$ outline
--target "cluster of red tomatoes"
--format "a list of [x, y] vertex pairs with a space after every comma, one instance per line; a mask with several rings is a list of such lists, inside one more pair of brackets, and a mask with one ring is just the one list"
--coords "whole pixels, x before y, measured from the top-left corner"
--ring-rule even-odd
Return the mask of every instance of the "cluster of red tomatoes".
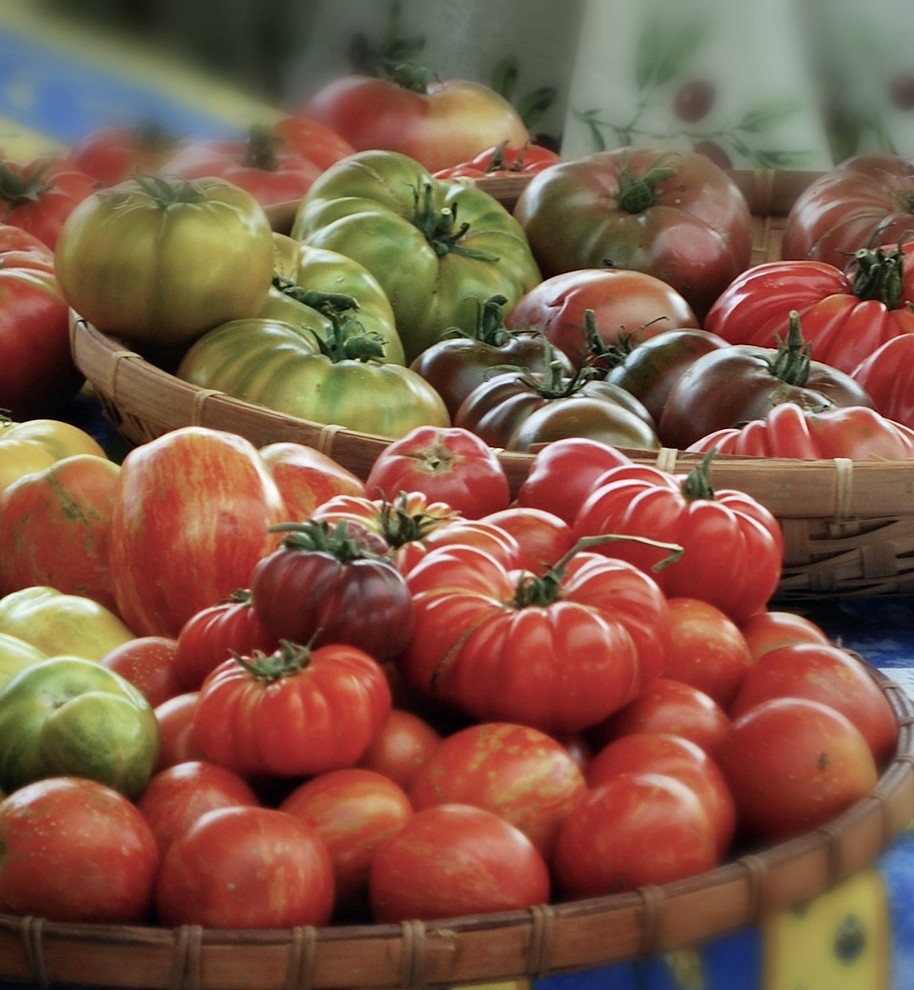
[[[90, 526], [95, 538], [75, 553], [39, 558], [21, 546], [23, 565], [1, 589], [47, 584], [71, 593], [90, 575], [106, 582], [112, 610], [134, 634], [102, 656], [98, 664], [133, 686], [156, 723], [152, 770], [129, 793], [103, 782], [115, 754], [99, 752], [77, 769], [47, 742], [39, 757], [3, 743], [9, 718], [0, 724], [0, 831], [8, 853], [0, 867], [0, 910], [60, 919], [263, 928], [360, 920], [386, 922], [492, 912], [664, 883], [712, 869], [730, 857], [815, 829], [870, 792], [894, 750], [897, 730], [890, 704], [863, 667], [807, 620], [766, 607], [781, 571], [781, 529], [765, 508], [741, 492], [712, 490], [704, 462], [683, 477], [633, 463], [622, 451], [585, 438], [560, 439], [539, 450], [516, 496], [492, 448], [463, 428], [421, 428], [386, 447], [364, 481], [310, 448], [286, 442], [259, 449], [231, 433], [189, 426], [134, 448], [104, 481], [107, 500], [76, 484], [52, 497], [46, 471], [27, 474], [0, 493], [0, 525], [9, 525], [23, 490], [47, 495], [31, 502], [33, 540], [76, 546]], [[2, 690], [0, 703], [21, 704], [32, 680], [54, 695], [55, 657], [22, 669]], [[84, 754], [123, 714], [116, 704], [96, 702], [81, 731]], [[69, 719], [82, 693], [70, 685], [39, 731], [31, 708], [28, 740]], [[86, 453], [57, 463], [86, 465], [102, 459]]]

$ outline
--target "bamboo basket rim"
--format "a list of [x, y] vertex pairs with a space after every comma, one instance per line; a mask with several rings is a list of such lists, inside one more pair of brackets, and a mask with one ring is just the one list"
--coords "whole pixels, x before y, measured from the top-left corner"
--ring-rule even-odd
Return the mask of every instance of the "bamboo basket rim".
[[32, 980], [45, 987], [66, 984], [147, 988], [187, 987], [208, 990], [282, 990], [286, 988], [369, 988], [399, 990], [534, 978], [586, 969], [692, 946], [739, 930], [826, 892], [873, 862], [914, 818], [914, 704], [900, 686], [858, 657], [892, 706], [898, 730], [897, 751], [868, 795], [820, 828], [764, 850], [747, 852], [711, 871], [668, 884], [601, 897], [540, 905], [524, 910], [400, 924], [367, 924], [268, 930], [206, 929], [193, 925], [164, 927], [57, 922], [30, 916], [0, 915], [0, 980]]

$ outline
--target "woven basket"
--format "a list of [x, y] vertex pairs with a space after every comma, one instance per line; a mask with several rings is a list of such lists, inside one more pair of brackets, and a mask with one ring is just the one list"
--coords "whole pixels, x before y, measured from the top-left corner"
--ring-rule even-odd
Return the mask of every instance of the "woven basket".
[[0, 979], [34, 982], [43, 986], [71, 983], [128, 988], [192, 988], [202, 990], [284, 990], [288, 988], [416, 988], [517, 980], [590, 968], [689, 947], [754, 924], [833, 888], [836, 884], [868, 867], [914, 816], [914, 707], [901, 688], [874, 670], [870, 672], [893, 708], [900, 733], [895, 756], [870, 794], [822, 828], [769, 849], [744, 855], [717, 869], [678, 882], [600, 898], [538, 906], [527, 911], [463, 917], [438, 922], [264, 930], [205, 930], [195, 926], [164, 928], [63, 923], [0, 914]]

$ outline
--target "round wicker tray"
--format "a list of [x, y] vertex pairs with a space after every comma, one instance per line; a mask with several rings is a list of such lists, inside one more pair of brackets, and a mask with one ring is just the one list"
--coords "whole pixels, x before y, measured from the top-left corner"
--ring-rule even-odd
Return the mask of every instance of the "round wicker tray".
[[419, 988], [521, 979], [591, 968], [695, 945], [751, 925], [827, 891], [868, 866], [914, 817], [914, 705], [897, 684], [870, 670], [894, 710], [899, 731], [896, 753], [872, 793], [822, 828], [769, 849], [744, 855], [717, 869], [683, 881], [600, 898], [538, 906], [528, 911], [456, 918], [438, 922], [264, 930], [205, 930], [193, 925], [174, 929], [51, 922], [38, 918], [0, 915], [0, 979], [30, 981], [45, 986], [72, 984], [129, 988], [200, 988], [204, 990], [283, 990], [287, 988]]

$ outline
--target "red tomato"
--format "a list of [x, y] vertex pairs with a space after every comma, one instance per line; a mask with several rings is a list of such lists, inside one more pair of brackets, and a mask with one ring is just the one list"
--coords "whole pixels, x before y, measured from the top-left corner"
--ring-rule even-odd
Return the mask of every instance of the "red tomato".
[[517, 541], [521, 552], [519, 566], [536, 574], [542, 574], [554, 565], [572, 548], [574, 540], [570, 524], [555, 514], [542, 509], [519, 505], [514, 505], [484, 517], [482, 521], [495, 525], [511, 534]]
[[119, 924], [141, 924], [149, 922], [159, 854], [153, 834], [137, 807], [119, 792], [86, 777], [54, 777], [25, 785], [0, 801], [0, 845], [5, 853], [0, 859], [0, 912], [43, 918], [53, 921]]
[[595, 326], [604, 345], [610, 345], [635, 332], [647, 339], [668, 329], [697, 327], [698, 319], [688, 302], [677, 290], [657, 277], [645, 273], [615, 268], [589, 267], [546, 277], [517, 300], [505, 319], [506, 326], [513, 331], [525, 329], [538, 331], [569, 357], [575, 366], [583, 366], [591, 353], [585, 318], [586, 311], [593, 311]]
[[322, 171], [355, 151], [351, 144], [334, 130], [315, 120], [299, 113], [289, 113], [281, 116], [271, 124], [274, 134], [287, 150], [293, 150], [310, 160]]
[[299, 443], [278, 441], [260, 448], [260, 455], [281, 492], [290, 519], [301, 520], [308, 518], [318, 506], [337, 495], [365, 496], [366, 492], [364, 482], [353, 473], [319, 450]]
[[51, 249], [55, 248], [61, 227], [76, 205], [96, 190], [96, 182], [92, 177], [75, 169], [64, 159], [57, 159], [52, 156], [44, 156], [26, 161], [0, 160], [0, 200], [3, 223], [20, 228], [31, 234]]
[[429, 70], [403, 63], [391, 79], [359, 75], [344, 76], [323, 86], [306, 104], [304, 113], [338, 133], [358, 151], [376, 149], [400, 152], [416, 160], [432, 172], [461, 163], [501, 141], [523, 146], [529, 139], [528, 131], [518, 113], [507, 100], [487, 85], [475, 81], [455, 80], [431, 82]]
[[601, 475], [610, 468], [632, 463], [631, 459], [618, 449], [588, 438], [568, 437], [545, 445], [533, 454], [528, 473], [518, 489], [516, 501], [518, 505], [548, 511], [571, 525], [581, 505], [594, 488]]
[[169, 766], [155, 773], [137, 798], [135, 803], [147, 822], [162, 854], [173, 840], [207, 812], [218, 808], [242, 805], [250, 806], [260, 804], [256, 794], [244, 779], [229, 769], [207, 761], [192, 760]]
[[214, 670], [202, 685], [193, 715], [193, 739], [207, 757], [242, 774], [306, 776], [355, 765], [383, 726], [391, 708], [391, 691], [379, 662], [358, 648], [334, 643], [313, 649], [285, 642], [272, 654], [229, 659]]
[[185, 686], [175, 667], [176, 640], [162, 636], [146, 636], [132, 639], [112, 649], [99, 660], [100, 664], [114, 671], [138, 688], [153, 708], [184, 692]]
[[[734, 489], [714, 490], [709, 481], [710, 455], [686, 475], [675, 475], [649, 465], [624, 465], [607, 471], [580, 509], [573, 527], [577, 539], [605, 534], [636, 537], [608, 542], [597, 548], [600, 553], [623, 559], [650, 573], [669, 597], [696, 597], [716, 606], [737, 623], [766, 606], [780, 580], [783, 558], [783, 538], [779, 522], [766, 507], [751, 496]], [[670, 562], [669, 545], [682, 547], [682, 555]], [[659, 548], [643, 540], [659, 541]]]
[[614, 739], [631, 733], [660, 732], [682, 736], [698, 745], [714, 759], [718, 747], [730, 728], [730, 720], [723, 708], [701, 690], [685, 683], [664, 677], [657, 680], [641, 695], [597, 727], [593, 734], [598, 745], [604, 745]]
[[894, 755], [897, 741], [897, 726], [892, 708], [884, 694], [860, 662], [839, 646], [809, 642], [788, 644], [768, 651], [749, 670], [728, 710], [731, 719], [736, 719], [745, 711], [767, 700], [786, 697], [807, 698], [828, 705], [847, 717], [864, 736], [879, 767]]
[[276, 545], [279, 538], [268, 529], [283, 520], [286, 511], [279, 491], [253, 445], [240, 436], [203, 427], [190, 426], [174, 430], [129, 451], [121, 466], [120, 483], [111, 522], [109, 561], [118, 611], [135, 634], [177, 636], [184, 623], [195, 613], [247, 585], [253, 565]]
[[739, 825], [745, 835], [765, 844], [780, 842], [824, 825], [876, 787], [878, 772], [870, 748], [860, 731], [841, 713], [817, 701], [800, 698], [777, 698], [755, 705], [737, 717], [714, 755], [723, 771], [736, 802]]
[[890, 338], [870, 352], [851, 373], [855, 381], [872, 397], [878, 411], [884, 416], [909, 428], [914, 428], [914, 361], [914, 333], [902, 333]]
[[417, 811], [396, 834], [390, 837], [376, 849], [369, 875], [369, 895], [374, 921], [383, 924], [415, 919], [424, 920], [518, 910], [549, 902], [550, 874], [541, 854], [521, 831], [491, 811], [467, 805], [443, 804]]
[[715, 606], [702, 600], [688, 597], [673, 597], [669, 599], [671, 623], [671, 647], [664, 676], [697, 687], [726, 709], [736, 694], [746, 673], [752, 664], [752, 657], [745, 639], [737, 624]]
[[754, 661], [771, 650], [791, 643], [808, 642], [826, 644], [830, 642], [824, 630], [811, 620], [797, 613], [766, 609], [757, 613], [740, 624], [740, 628]]
[[225, 599], [193, 614], [183, 625], [177, 636], [174, 663], [177, 672], [186, 690], [197, 690], [211, 671], [232, 656], [233, 652], [244, 655], [257, 650], [270, 652], [279, 645], [278, 637], [266, 629], [253, 606], [250, 590], [239, 589]]
[[559, 154], [551, 149], [527, 142], [522, 146], [509, 146], [506, 141], [483, 150], [469, 160], [435, 172], [433, 178], [500, 178], [521, 175], [529, 175], [538, 173], [561, 160]]
[[391, 711], [383, 726], [370, 744], [358, 765], [385, 775], [405, 790], [409, 788], [417, 773], [440, 743], [442, 736], [430, 723], [412, 711], [395, 707]]
[[143, 122], [133, 127], [116, 124], [102, 126], [89, 132], [70, 149], [66, 159], [74, 169], [89, 176], [104, 186], [113, 186], [137, 173], [144, 174], [157, 172], [179, 145], [179, 139], [154, 122]]
[[369, 870], [376, 850], [380, 843], [400, 830], [415, 812], [403, 789], [388, 777], [365, 768], [344, 768], [319, 775], [298, 785], [280, 804], [280, 809], [299, 818], [311, 827], [321, 840], [329, 853], [333, 868], [338, 907], [354, 906], [358, 898], [367, 892]]
[[211, 928], [265, 929], [327, 924], [334, 906], [333, 872], [328, 852], [314, 830], [297, 817], [274, 808], [238, 805], [211, 810], [173, 839], [163, 856], [156, 886], [156, 909], [159, 922], [166, 926], [193, 924]]
[[574, 758], [558, 740], [529, 726], [507, 723], [478, 723], [446, 737], [424, 763], [414, 779], [409, 791], [410, 799], [417, 810], [435, 805], [455, 803], [472, 805], [490, 810], [519, 828], [548, 860], [557, 831], [571, 810], [586, 790], [585, 778]]
[[718, 852], [722, 857], [726, 854], [734, 838], [736, 827], [736, 808], [725, 779], [717, 765], [699, 745], [684, 737], [662, 732], [635, 732], [613, 740], [591, 758], [586, 771], [587, 783], [592, 788], [598, 787], [621, 773], [660, 773], [675, 777], [695, 792], [713, 823], [718, 840]]
[[189, 691], [173, 697], [161, 703], [154, 709], [159, 728], [160, 745], [156, 766], [156, 771], [184, 762], [202, 759], [204, 754], [193, 738], [193, 718], [199, 691]]
[[50, 415], [61, 409], [76, 395], [84, 381], [84, 377], [74, 364], [70, 349], [68, 305], [61, 292], [54, 273], [54, 252], [34, 235], [4, 221], [0, 226], [0, 406], [10, 418], [20, 421]]
[[419, 427], [385, 447], [373, 464], [366, 481], [366, 488], [371, 497], [381, 496], [393, 501], [400, 491], [424, 493], [429, 500], [443, 502], [467, 518], [477, 518], [507, 507], [510, 501], [510, 490], [507, 475], [495, 452], [470, 431], [455, 427], [428, 427]]
[[108, 559], [109, 534], [119, 480], [120, 466], [107, 458], [84, 453], [57, 460], [43, 470], [24, 474], [0, 492], [0, 528], [4, 535], [4, 552], [0, 557], [0, 595], [32, 586], [50, 586], [62, 592], [92, 599], [113, 611], [117, 609]]
[[617, 774], [590, 791], [568, 816], [556, 840], [553, 868], [557, 886], [566, 898], [573, 899], [611, 895], [649, 885], [659, 885], [702, 873], [718, 865], [718, 839], [710, 817], [696, 793], [680, 780], [670, 775], [650, 772]]

